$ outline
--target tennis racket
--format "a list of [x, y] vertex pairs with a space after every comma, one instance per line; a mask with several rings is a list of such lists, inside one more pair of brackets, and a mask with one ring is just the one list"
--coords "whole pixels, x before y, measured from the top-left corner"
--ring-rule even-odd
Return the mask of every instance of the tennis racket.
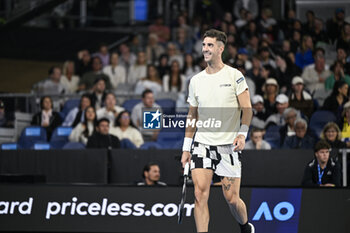
[[185, 165], [184, 170], [184, 175], [183, 173], [184, 179], [184, 181], [182, 189], [182, 195], [181, 200], [178, 211], [178, 224], [181, 224], [183, 219], [184, 211], [184, 206], [186, 199], [186, 186], [188, 178], [189, 170], [189, 164], [188, 161]]

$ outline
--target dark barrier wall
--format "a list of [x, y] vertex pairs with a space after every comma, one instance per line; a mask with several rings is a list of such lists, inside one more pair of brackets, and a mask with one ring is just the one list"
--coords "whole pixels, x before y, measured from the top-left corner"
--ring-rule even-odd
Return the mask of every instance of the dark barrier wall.
[[[110, 162], [110, 179], [111, 183], [125, 184], [132, 184], [141, 179], [142, 170], [144, 165], [151, 161], [158, 162], [160, 165], [162, 178], [160, 179], [170, 185], [177, 185], [181, 176], [181, 169], [179, 158], [182, 152], [178, 150], [113, 150], [109, 157], [106, 150], [55, 150], [45, 151], [19, 150], [17, 151], [0, 151], [0, 174], [7, 173], [45, 174], [47, 178], [47, 182], [52, 183], [98, 183], [103, 184], [107, 183], [108, 157]], [[242, 180], [242, 185], [263, 186], [296, 186], [300, 185], [306, 164], [313, 159], [313, 152], [306, 150], [272, 150], [270, 151], [244, 151], [242, 158], [243, 173]]]
[[[0, 231], [65, 232], [112, 232], [185, 233], [196, 232], [193, 217], [193, 189], [189, 188], [187, 202], [185, 206], [185, 217], [182, 225], [177, 225], [177, 210], [181, 192], [181, 187], [156, 188], [137, 187], [95, 186], [14, 185], [0, 185]], [[327, 233], [331, 232], [348, 233], [350, 228], [349, 222], [350, 216], [350, 189], [299, 189], [277, 188], [242, 188], [241, 193], [242, 199], [246, 202], [250, 220], [256, 227], [256, 232], [265, 233]], [[212, 187], [210, 199], [211, 218], [210, 227], [211, 232], [230, 233], [239, 231], [237, 223], [232, 218], [222, 196], [221, 187]]]
[[47, 151], [29, 150], [7, 151], [0, 151], [0, 174], [20, 174], [43, 175], [46, 177], [46, 182], [51, 183], [92, 183], [107, 184], [107, 150], [100, 150], [92, 149], [90, 150], [53, 150]]

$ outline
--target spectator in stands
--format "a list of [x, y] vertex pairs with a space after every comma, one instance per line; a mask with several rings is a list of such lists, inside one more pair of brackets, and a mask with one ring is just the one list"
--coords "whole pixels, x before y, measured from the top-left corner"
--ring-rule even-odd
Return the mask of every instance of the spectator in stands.
[[350, 147], [350, 101], [349, 101], [345, 103], [343, 109], [342, 118], [340, 119], [338, 124], [340, 129], [341, 129], [342, 138], [346, 140], [345, 141], [347, 145], [347, 147]]
[[345, 48], [339, 47], [337, 49], [337, 61], [339, 61], [343, 64], [344, 72], [345, 74], [350, 75], [350, 62], [347, 61], [347, 57], [348, 55], [347, 50], [343, 49]]
[[180, 51], [179, 53], [178, 49], [174, 43], [169, 42], [167, 46], [167, 53], [169, 60], [168, 59], [168, 63], [170, 66], [173, 60], [178, 60], [178, 61], [182, 70], [183, 66], [184, 63], [182, 55], [180, 55]]
[[[196, 74], [200, 72], [200, 70], [199, 66], [195, 64], [194, 59], [191, 53], [186, 53], [184, 56], [184, 61], [185, 61], [183, 69], [182, 68], [182, 73], [183, 73], [186, 79], [186, 82], [190, 82], [188, 81]], [[186, 87], [188, 86], [187, 84]]]
[[114, 52], [113, 52], [110, 57], [110, 65], [105, 66], [103, 69], [103, 73], [107, 75], [108, 75], [110, 82], [114, 91], [115, 91], [120, 83], [125, 83], [126, 79], [126, 72], [124, 67], [120, 65], [119, 64], [119, 57], [118, 53]]
[[85, 120], [84, 117], [86, 108], [90, 106], [91, 106], [91, 102], [90, 98], [88, 94], [84, 94], [81, 98], [79, 107], [76, 107], [70, 110], [65, 119], [62, 125], [65, 126], [75, 127], [77, 125]]
[[273, 78], [268, 78], [265, 83], [263, 87], [264, 97], [264, 104], [267, 116], [277, 112], [275, 104], [276, 104], [276, 98], [279, 92], [279, 87], [277, 81]]
[[242, 8], [250, 12], [251, 12], [252, 16], [254, 19], [258, 16], [259, 10], [259, 5], [257, 1], [255, 0], [247, 0], [249, 1], [241, 0], [236, 0], [233, 6], [234, 17], [238, 18], [240, 17], [240, 9], [242, 9]]
[[245, 149], [252, 150], [270, 150], [271, 148], [270, 144], [264, 140], [263, 141], [264, 130], [257, 128], [252, 128], [250, 132], [250, 140], [246, 143], [245, 148]]
[[302, 77], [304, 81], [306, 89], [310, 91], [312, 93], [317, 89], [324, 89], [324, 83], [325, 81], [331, 74], [327, 66], [326, 68], [325, 60], [325, 56], [324, 58], [325, 53], [324, 49], [320, 48], [316, 48], [314, 52], [315, 56], [315, 58], [314, 56], [315, 63], [304, 68], [302, 75]]
[[42, 127], [46, 129], [48, 141], [50, 139], [54, 129], [62, 124], [62, 120], [58, 112], [53, 111], [52, 107], [53, 105], [52, 99], [48, 96], [45, 96], [41, 98], [40, 104], [41, 108], [41, 111], [35, 114], [32, 119], [31, 125], [41, 126]]
[[324, 24], [321, 18], [315, 18], [315, 26], [311, 33], [311, 34], [314, 44], [316, 47], [323, 43], [328, 44], [330, 43], [330, 41], [326, 32], [324, 29]]
[[125, 68], [126, 72], [126, 77], [128, 77], [129, 73], [129, 68], [133, 65], [134, 65], [137, 59], [136, 55], [130, 51], [130, 48], [126, 45], [128, 44], [123, 43], [119, 46], [120, 56], [119, 63]]
[[250, 58], [255, 55], [258, 55], [259, 47], [259, 39], [258, 35], [252, 35], [252, 36], [248, 38], [248, 42], [246, 47]]
[[297, 52], [295, 55], [295, 63], [298, 67], [302, 69], [306, 66], [314, 63], [313, 52], [313, 44], [312, 37], [309, 35], [304, 35], [302, 39], [301, 51]]
[[295, 76], [292, 81], [292, 92], [289, 99], [289, 106], [294, 108], [298, 110], [305, 116], [309, 119], [310, 119], [312, 114], [314, 111], [314, 104], [313, 100], [311, 96], [308, 92], [304, 90], [304, 82], [302, 78], [298, 76]]
[[82, 144], [86, 145], [88, 141], [88, 138], [93, 135], [97, 126], [97, 122], [96, 113], [94, 107], [90, 106], [88, 106], [84, 112], [84, 120], [83, 122], [79, 122], [73, 129], [70, 135], [69, 136], [69, 141], [73, 142], [77, 142], [84, 143]]
[[139, 52], [144, 50], [142, 41], [142, 35], [140, 34], [136, 34], [134, 35], [133, 35], [131, 39], [129, 45], [128, 43], [131, 52], [134, 54], [140, 53]]
[[49, 76], [46, 80], [42, 81], [37, 84], [37, 92], [41, 94], [50, 95], [57, 95], [64, 94], [68, 92], [65, 87], [65, 86], [61, 84], [60, 80], [62, 75], [61, 68], [56, 66], [54, 66], [50, 68], [48, 72]]
[[329, 37], [332, 41], [333, 44], [341, 35], [342, 28], [345, 23], [344, 21], [345, 15], [344, 9], [340, 8], [336, 8], [334, 16], [331, 19], [327, 20], [327, 32]]
[[343, 64], [341, 61], [335, 61], [335, 62], [331, 68], [332, 72], [332, 74], [326, 79], [325, 84], [325, 89], [328, 90], [332, 90], [335, 82], [341, 80], [345, 81], [349, 86], [350, 84], [350, 76], [344, 73], [344, 69]]
[[265, 128], [267, 128], [271, 125], [283, 126], [285, 123], [285, 119], [283, 114], [286, 109], [287, 109], [289, 105], [289, 101], [288, 97], [284, 94], [279, 94], [276, 98], [276, 105], [277, 113], [270, 115], [266, 120], [265, 124]]
[[268, 116], [264, 107], [264, 101], [261, 95], [254, 95], [252, 98], [252, 107], [253, 115], [251, 123], [251, 126], [256, 128], [263, 129], [265, 128], [265, 120], [266, 120]]
[[76, 62], [75, 63], [75, 68], [76, 74], [80, 77], [81, 77], [86, 73], [90, 72], [92, 69], [92, 63], [90, 54], [88, 50], [82, 50], [78, 52], [77, 57], [78, 58]]
[[142, 119], [142, 114], [143, 110], [148, 108], [159, 109], [161, 112], [161, 107], [157, 104], [155, 103], [154, 96], [152, 91], [148, 89], [146, 89], [146, 90], [142, 92], [142, 102], [135, 105], [132, 111], [131, 116], [132, 121], [135, 126], [139, 128], [142, 134], [145, 141], [156, 141], [159, 132], [157, 131], [144, 131], [142, 130], [143, 126]]
[[106, 94], [105, 102], [105, 106], [104, 107], [97, 110], [97, 118], [98, 120], [104, 118], [110, 119], [109, 120], [111, 124], [110, 127], [113, 127], [116, 119], [120, 113], [120, 112], [124, 111], [124, 108], [117, 105], [116, 106], [117, 102], [115, 94], [110, 92]]
[[312, 10], [308, 10], [306, 13], [306, 21], [303, 25], [303, 31], [308, 34], [311, 34], [313, 31], [315, 27], [315, 15], [313, 11]]
[[348, 90], [349, 86], [348, 85], [345, 81], [341, 80], [340, 81], [336, 81], [334, 85], [333, 90], [330, 96], [326, 98], [323, 106], [322, 109], [325, 110], [333, 112], [338, 119], [340, 119], [342, 111], [343, 111], [343, 106], [348, 100]]
[[296, 120], [294, 124], [295, 134], [294, 136], [290, 136], [286, 137], [283, 144], [283, 148], [286, 149], [309, 149], [313, 148], [314, 142], [314, 138], [311, 136], [307, 134], [307, 123], [304, 119], [300, 118]]
[[276, 62], [277, 67], [276, 71], [276, 75], [280, 88], [280, 92], [285, 94], [289, 92], [291, 90], [291, 86], [292, 78], [297, 75], [301, 75], [301, 71], [288, 57], [284, 58], [278, 55], [277, 55], [275, 60]]
[[99, 57], [102, 63], [103, 68], [104, 67], [108, 65], [110, 60], [110, 56], [108, 51], [108, 47], [107, 44], [103, 43], [99, 46], [99, 49], [97, 53], [93, 54], [93, 57], [97, 56], [98, 57]]
[[186, 29], [182, 28], [178, 28], [177, 31], [176, 35], [176, 39], [174, 42], [174, 43], [177, 47], [178, 48], [180, 53], [184, 54], [187, 53], [192, 53], [193, 44], [191, 39], [189, 38], [188, 37], [186, 33]]
[[[262, 78], [260, 74], [262, 69], [261, 63], [257, 54], [252, 57], [252, 68], [248, 70], [247, 71], [247, 76], [251, 78], [254, 82], [256, 87], [262, 87], [265, 81], [266, 80]], [[261, 88], [257, 88], [256, 92], [260, 95], [262, 94], [262, 92]]]
[[300, 48], [301, 41], [301, 37], [302, 33], [300, 30], [293, 30], [293, 34], [291, 35], [293, 35], [290, 43], [291, 49], [291, 53], [292, 51], [294, 55]]
[[244, 65], [244, 69], [246, 70], [250, 70], [252, 67], [252, 63], [250, 61], [248, 57], [248, 53], [247, 49], [243, 48], [240, 48], [238, 51], [237, 60], [242, 60]]
[[259, 49], [260, 60], [262, 65], [270, 65], [275, 69], [277, 67], [275, 62], [274, 60], [270, 58], [270, 49], [268, 47], [264, 46]]
[[[177, 23], [176, 27], [172, 29], [173, 33], [172, 37], [174, 41], [174, 39], [179, 36], [179, 32], [184, 34], [183, 35], [186, 37], [183, 38], [185, 42], [186, 41], [191, 41], [192, 44], [193, 31], [192, 27], [187, 24], [186, 19], [186, 15], [182, 13], [177, 18]], [[183, 32], [180, 32], [181, 31]]]
[[3, 101], [1, 99], [0, 102], [0, 127], [7, 127], [8, 125], [8, 124], [5, 112], [5, 105]]
[[347, 147], [345, 142], [341, 141], [342, 137], [341, 131], [340, 130], [337, 124], [333, 122], [328, 122], [324, 127], [321, 133], [320, 138], [326, 141], [331, 147], [332, 151], [331, 150], [331, 155], [332, 157], [336, 157], [338, 154], [338, 149], [342, 149]]
[[149, 64], [157, 65], [158, 60], [161, 55], [165, 52], [164, 48], [159, 43], [157, 34], [153, 33], [150, 33], [148, 37], [148, 42], [146, 46], [146, 58]]
[[76, 92], [78, 90], [79, 76], [75, 75], [74, 68], [74, 62], [72, 61], [66, 61], [63, 65], [63, 74], [60, 79], [60, 83], [64, 86], [66, 91], [71, 94]]
[[137, 54], [137, 58], [136, 63], [130, 66], [128, 75], [127, 80], [128, 83], [133, 85], [137, 83], [140, 80], [146, 77], [147, 73], [147, 67], [146, 54], [142, 51]]
[[139, 130], [132, 124], [130, 113], [127, 111], [121, 111], [115, 121], [115, 126], [117, 127], [111, 127], [110, 130], [110, 134], [115, 136], [119, 138], [120, 140], [124, 139], [128, 139], [129, 140], [138, 148], [144, 143], [142, 136]]
[[181, 72], [179, 63], [177, 60], [173, 60], [171, 64], [170, 71], [170, 73], [162, 78], [163, 91], [166, 92], [173, 92], [177, 93], [186, 91], [186, 78]]
[[154, 24], [150, 25], [148, 30], [150, 34], [151, 33], [155, 33], [158, 36], [159, 40], [159, 42], [163, 44], [167, 43], [170, 39], [170, 30], [168, 26], [164, 25], [164, 21], [162, 16], [158, 16], [155, 21]]
[[329, 156], [331, 147], [326, 141], [322, 140], [318, 141], [314, 148], [314, 152], [315, 158], [306, 166], [303, 177], [302, 184], [304, 186], [313, 186], [328, 187], [341, 186], [341, 170], [340, 165]]
[[88, 139], [87, 146], [87, 148], [99, 148], [112, 149], [120, 148], [120, 142], [118, 138], [114, 136], [109, 134], [110, 122], [107, 118], [101, 118], [103, 119], [98, 120], [96, 130]]
[[98, 57], [93, 57], [92, 60], [92, 71], [89, 72], [84, 74], [82, 78], [80, 80], [78, 89], [81, 91], [87, 90], [88, 91], [92, 89], [93, 89], [95, 82], [97, 79], [101, 79], [101, 78], [105, 80], [105, 84], [107, 89], [110, 89], [111, 87], [110, 81], [108, 76], [102, 72], [102, 63], [100, 58]]
[[300, 113], [295, 109], [291, 107], [288, 108], [283, 111], [283, 116], [286, 123], [281, 127], [279, 131], [280, 135], [280, 146], [282, 146], [286, 137], [293, 136], [295, 135], [295, 130], [294, 125], [295, 127], [295, 122], [299, 117], [300, 119]]
[[147, 68], [147, 76], [137, 82], [134, 93], [136, 94], [140, 94], [147, 89], [152, 90], [152, 92], [156, 94], [162, 91], [162, 82], [158, 74], [156, 67], [153, 65], [148, 65]]
[[337, 48], [342, 47], [347, 51], [349, 51], [350, 49], [350, 25], [349, 23], [345, 23], [343, 26], [341, 34], [341, 36], [337, 41]]
[[162, 187], [167, 186], [167, 184], [163, 182], [160, 181], [160, 169], [158, 164], [153, 162], [151, 162], [146, 165], [145, 166], [143, 170], [142, 176], [144, 180], [145, 181], [139, 182], [136, 184], [139, 186], [149, 186]]
[[170, 70], [169, 61], [168, 55], [166, 54], [162, 54], [159, 58], [157, 69], [158, 71], [159, 77], [162, 78], [165, 76], [163, 75], [169, 74]]
[[234, 43], [227, 43], [227, 44], [224, 51], [225, 51], [227, 47], [227, 53], [223, 53], [223, 59], [224, 63], [233, 64], [235, 63], [237, 55], [238, 52], [237, 47]]
[[101, 78], [97, 78], [94, 83], [93, 91], [91, 95], [90, 96], [91, 102], [91, 106], [92, 106], [97, 110], [103, 107], [104, 105], [106, 94], [107, 94], [106, 89], [105, 79]]
[[261, 12], [261, 18], [259, 22], [259, 28], [261, 33], [263, 34], [267, 34], [272, 32], [273, 31], [273, 27], [277, 24], [277, 22], [272, 16], [272, 10], [269, 8], [263, 8]]

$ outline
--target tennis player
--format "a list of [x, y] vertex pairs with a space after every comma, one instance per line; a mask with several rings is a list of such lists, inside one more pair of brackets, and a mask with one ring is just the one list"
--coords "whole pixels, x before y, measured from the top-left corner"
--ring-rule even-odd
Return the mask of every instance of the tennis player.
[[[188, 101], [190, 105], [187, 121], [204, 119], [203, 115], [213, 110], [215, 119], [225, 119], [219, 130], [200, 128], [199, 125], [186, 125], [186, 130], [183, 147], [183, 152], [181, 161], [183, 166], [189, 161], [195, 190], [195, 204], [194, 215], [196, 224], [197, 232], [208, 232], [209, 218], [208, 202], [211, 183], [214, 171], [221, 178], [223, 193], [232, 214], [239, 224], [242, 233], [255, 233], [254, 225], [248, 223], [247, 210], [245, 204], [240, 198], [241, 168], [241, 164], [238, 152], [244, 149], [247, 134], [252, 115], [250, 99], [248, 88], [244, 76], [236, 69], [224, 64], [221, 58], [227, 39], [225, 33], [217, 30], [212, 29], [205, 32], [202, 45], [202, 52], [207, 65], [206, 69], [194, 76], [190, 81]], [[196, 130], [195, 139], [193, 137]]]

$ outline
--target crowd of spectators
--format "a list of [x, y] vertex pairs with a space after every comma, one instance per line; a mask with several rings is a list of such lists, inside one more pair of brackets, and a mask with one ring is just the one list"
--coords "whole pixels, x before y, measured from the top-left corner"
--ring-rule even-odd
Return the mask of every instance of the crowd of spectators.
[[[306, 14], [306, 21], [302, 22], [296, 18], [296, 11], [289, 9], [284, 19], [278, 20], [274, 18], [270, 8], [259, 9], [257, 1], [249, 1], [250, 7], [246, 6], [243, 1], [235, 1], [244, 4], [232, 12], [226, 12], [223, 17], [208, 21], [205, 16], [196, 16], [193, 20], [189, 19], [187, 12], [179, 12], [177, 18], [168, 25], [164, 23], [163, 17], [157, 17], [148, 28], [148, 33], [134, 35], [130, 41], [120, 44], [116, 50], [110, 51], [107, 45], [102, 43], [96, 51], [80, 50], [75, 59], [65, 61], [61, 68], [57, 66], [50, 68], [48, 78], [36, 84], [33, 90], [38, 93], [47, 95], [68, 94], [76, 93], [81, 96], [80, 106], [73, 109], [63, 120], [52, 108], [52, 101], [48, 98], [42, 98], [42, 111], [34, 116], [32, 124], [45, 127], [49, 136], [54, 128], [62, 124], [74, 128], [69, 140], [89, 145], [88, 137], [102, 132], [96, 132], [108, 119], [109, 125], [109, 133], [121, 139], [126, 137], [139, 148], [144, 141], [156, 141], [158, 132], [142, 132], [139, 112], [145, 107], [160, 107], [154, 102], [159, 93], [177, 94], [178, 98], [176, 102], [178, 106], [188, 107], [186, 100], [188, 84], [192, 76], [200, 71], [206, 66], [201, 54], [201, 35], [209, 28], [216, 28], [227, 33], [227, 43], [222, 57], [225, 63], [238, 69], [245, 75], [250, 91], [254, 115], [252, 123], [251, 140], [248, 148], [262, 149], [277, 148], [313, 148], [315, 142], [321, 137], [326, 139], [331, 146], [337, 148], [350, 145], [344, 142], [350, 137], [350, 101], [348, 103], [350, 79], [350, 23], [345, 16], [345, 11], [341, 8], [336, 9], [332, 18], [326, 20], [309, 9]], [[325, 128], [322, 135], [317, 135], [310, 124], [314, 111], [325, 110], [331, 112], [337, 118], [330, 129], [338, 131], [336, 139], [343, 143], [335, 143], [328, 135], [330, 130]], [[118, 99], [118, 92], [126, 90], [131, 94], [142, 95], [140, 103], [130, 112], [125, 111]], [[280, 139], [277, 144], [271, 143], [268, 139], [264, 140], [264, 135], [273, 127]]]

